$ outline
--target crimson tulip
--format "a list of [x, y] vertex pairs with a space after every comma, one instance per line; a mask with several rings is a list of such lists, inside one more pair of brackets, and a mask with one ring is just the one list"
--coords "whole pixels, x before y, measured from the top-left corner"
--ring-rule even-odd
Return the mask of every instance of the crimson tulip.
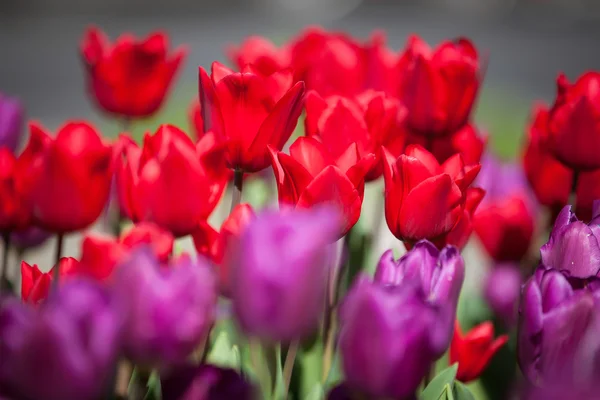
[[315, 137], [324, 145], [333, 157], [340, 157], [352, 143], [356, 143], [360, 157], [373, 153], [377, 156], [375, 166], [367, 175], [366, 180], [371, 181], [379, 178], [383, 172], [380, 164], [380, 150], [382, 145], [398, 156], [404, 148], [404, 133], [402, 129], [402, 120], [404, 116], [404, 110], [396, 99], [390, 97], [381, 92], [368, 91], [353, 99], [337, 96], [332, 96], [324, 99], [314, 91], [309, 91], [306, 97], [306, 116], [305, 123], [307, 136]]
[[153, 222], [162, 228], [171, 231], [175, 237], [184, 236], [194, 231], [200, 221], [207, 219], [221, 198], [230, 176], [223, 159], [223, 146], [219, 144], [213, 134], [205, 134], [196, 144], [180, 129], [172, 125], [161, 125], [154, 135], [146, 134], [142, 148], [133, 143], [129, 143], [123, 147], [123, 156], [117, 164], [117, 182], [121, 207], [133, 222], [147, 221]]
[[76, 259], [69, 257], [65, 257], [60, 259], [58, 266], [54, 266], [49, 272], [44, 273], [40, 271], [37, 265], [30, 265], [24, 261], [21, 262], [21, 296], [23, 301], [33, 304], [38, 304], [44, 301], [50, 292], [54, 272], [54, 268], [59, 268], [59, 276], [63, 282], [63, 278], [78, 275], [80, 271], [80, 264]]
[[10, 149], [3, 147], [0, 150], [0, 231], [6, 233], [18, 230], [23, 230], [29, 226], [31, 218], [31, 212], [30, 208], [27, 204], [26, 197], [27, 188], [24, 187], [27, 170], [15, 157]]
[[508, 335], [502, 335], [494, 339], [494, 328], [491, 322], [487, 321], [475, 327], [464, 335], [462, 331], [458, 319], [455, 323], [455, 329], [450, 348], [450, 364], [458, 363], [458, 369], [456, 379], [466, 383], [477, 379], [489, 364], [492, 358], [503, 345], [507, 343], [508, 339]]
[[249, 64], [252, 64], [256, 71], [264, 76], [268, 76], [283, 69], [290, 67], [291, 63], [290, 53], [288, 47], [277, 48], [270, 40], [259, 36], [248, 36], [239, 47], [235, 46], [230, 46], [227, 52], [231, 61], [241, 70]]
[[482, 79], [478, 52], [472, 42], [464, 37], [453, 41], [445, 41], [433, 50], [418, 36], [413, 35], [408, 40], [407, 46], [398, 63], [397, 72], [400, 77], [398, 96], [408, 109], [407, 123], [410, 130], [427, 137], [437, 137], [450, 135], [462, 127], [468, 122]]
[[201, 106], [198, 99], [193, 99], [189, 107], [189, 111], [188, 113], [192, 136], [196, 139], [200, 138], [204, 133], [204, 122], [202, 114]]
[[293, 73], [289, 70], [284, 70], [265, 77], [248, 66], [241, 72], [236, 73], [217, 62], [213, 62], [210, 78], [202, 67], [199, 68], [199, 87], [201, 108], [203, 113], [204, 132], [212, 130], [219, 139], [225, 141], [227, 165], [231, 168], [248, 172], [257, 172], [269, 166], [268, 145], [280, 151], [293, 132], [302, 109], [304, 85], [301, 81], [294, 84]]
[[350, 144], [344, 153], [337, 157], [330, 153], [322, 143], [311, 137], [300, 137], [290, 146], [290, 155], [270, 149], [273, 167], [277, 184], [279, 202], [283, 205], [290, 205], [300, 208], [306, 208], [325, 203], [332, 203], [339, 211], [343, 217], [341, 236], [345, 235], [359, 219], [364, 193], [364, 187], [365, 177], [372, 168], [375, 162], [375, 155], [371, 153], [361, 157], [357, 143]]
[[50, 137], [42, 127], [36, 123], [30, 123], [30, 138], [27, 146], [19, 160], [27, 170], [26, 180], [27, 194], [27, 203], [32, 205], [34, 222], [43, 229], [61, 234], [81, 230], [92, 224], [103, 212], [109, 196], [113, 169], [111, 164], [112, 152], [111, 146], [104, 144], [98, 131], [87, 122], [68, 122], [59, 129], [55, 138]]
[[155, 113], [163, 103], [174, 78], [187, 52], [183, 47], [168, 55], [168, 36], [163, 32], [154, 32], [144, 39], [138, 41], [132, 34], [125, 34], [119, 37], [114, 44], [111, 44], [105, 34], [96, 27], [89, 27], [81, 43], [81, 53], [86, 68], [87, 82], [90, 94], [99, 107], [109, 113], [128, 118], [146, 117]]
[[419, 145], [409, 145], [404, 154], [396, 158], [384, 149], [385, 213], [387, 224], [394, 236], [408, 244], [423, 239], [435, 239], [449, 233], [457, 224], [464, 214], [467, 190], [480, 170], [480, 164], [466, 165], [459, 153], [440, 165], [432, 154]]
[[230, 280], [229, 276], [230, 272], [227, 268], [227, 264], [223, 262], [224, 255], [231, 241], [240, 236], [249, 222], [253, 219], [255, 215], [252, 207], [248, 204], [243, 203], [236, 206], [222, 224], [219, 231], [216, 230], [206, 221], [201, 222], [198, 228], [192, 235], [195, 247], [198, 253], [210, 259], [218, 268], [218, 274], [220, 292], [225, 295], [229, 295]]
[[474, 216], [479, 206], [486, 195], [486, 191], [477, 187], [469, 187], [465, 193], [465, 201], [463, 211], [457, 223], [450, 232], [434, 240], [433, 241], [439, 249], [447, 245], [453, 245], [462, 250], [466, 245], [475, 227], [474, 222]]

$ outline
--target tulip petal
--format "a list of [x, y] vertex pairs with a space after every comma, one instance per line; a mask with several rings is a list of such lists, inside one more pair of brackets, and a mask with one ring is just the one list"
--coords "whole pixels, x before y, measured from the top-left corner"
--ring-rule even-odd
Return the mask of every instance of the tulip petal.
[[305, 121], [305, 132], [306, 136], [313, 136], [319, 133], [318, 125], [322, 115], [327, 108], [328, 105], [326, 100], [321, 97], [317, 92], [313, 90], [309, 90], [306, 94], [305, 99], [305, 108], [306, 112]]
[[319, 135], [324, 145], [335, 158], [341, 154], [353, 143], [357, 144], [361, 154], [369, 148], [370, 134], [365, 123], [363, 111], [359, 109], [358, 105], [345, 98], [339, 97], [326, 109], [319, 119], [318, 124], [318, 129]]
[[312, 177], [316, 176], [329, 165], [333, 164], [331, 157], [322, 144], [312, 137], [299, 137], [290, 147], [290, 154], [292, 158], [298, 162], [310, 173]]
[[304, 168], [302, 164], [297, 161], [292, 157], [282, 152], [278, 152], [269, 147], [275, 178], [277, 183], [279, 203], [295, 205], [303, 192], [313, 178], [309, 172]]
[[201, 67], [199, 67], [199, 99], [202, 119], [204, 123], [204, 132], [211, 130], [221, 136], [224, 134], [223, 127], [223, 122], [218, 98], [215, 92], [214, 83], [205, 70]]
[[207, 221], [201, 221], [197, 229], [192, 233], [192, 237], [195, 248], [198, 253], [208, 258], [217, 263], [221, 261], [216, 259], [217, 245], [219, 234], [213, 227], [209, 225]]

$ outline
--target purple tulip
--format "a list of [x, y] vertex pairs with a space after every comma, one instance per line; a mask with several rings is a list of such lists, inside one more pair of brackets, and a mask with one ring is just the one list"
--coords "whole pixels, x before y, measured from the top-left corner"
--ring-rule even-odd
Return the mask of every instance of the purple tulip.
[[116, 271], [114, 289], [127, 317], [124, 334], [125, 350], [128, 356], [137, 363], [152, 365], [168, 365], [182, 363], [208, 333], [215, 319], [217, 299], [216, 279], [210, 266], [201, 260], [193, 261], [188, 257], [181, 257], [166, 268], [161, 265], [152, 252], [147, 248], [143, 247], [133, 253]]
[[0, 93], [0, 147], [8, 147], [11, 151], [15, 152], [19, 144], [22, 135], [24, 122], [22, 105], [18, 100], [11, 98]]
[[328, 207], [303, 210], [268, 211], [258, 215], [246, 228], [242, 234], [229, 250], [225, 261], [231, 273], [231, 295], [234, 313], [243, 330], [248, 334], [275, 341], [288, 341], [304, 337], [318, 328], [320, 317], [324, 309], [324, 303], [329, 270], [332, 266], [333, 260], [330, 243], [335, 240], [339, 231], [340, 221], [338, 213]]
[[600, 201], [594, 201], [592, 221], [588, 224], [578, 221], [569, 204], [565, 206], [557, 217], [548, 242], [540, 248], [542, 264], [547, 267], [557, 269], [574, 278], [587, 278], [597, 276], [600, 271]]
[[115, 363], [120, 342], [121, 319], [110, 296], [95, 283], [76, 279], [64, 284], [57, 293], [53, 293], [42, 307], [37, 309], [13, 299], [6, 300], [0, 307], [0, 386], [10, 398], [37, 400], [59, 400], [72, 399], [91, 400], [98, 399], [104, 389]]
[[481, 203], [483, 205], [511, 197], [516, 195], [520, 197], [525, 194], [528, 205], [535, 209], [537, 203], [531, 189], [521, 165], [516, 163], [502, 162], [491, 153], [485, 153], [481, 162], [482, 166], [474, 185], [485, 190], [486, 194]]
[[24, 251], [31, 248], [36, 247], [44, 243], [51, 235], [51, 234], [39, 228], [35, 227], [31, 227], [23, 231], [12, 233], [10, 239], [10, 244], [19, 250]]
[[507, 326], [511, 327], [515, 325], [517, 314], [517, 303], [518, 305], [523, 279], [518, 264], [500, 264], [493, 267], [487, 276], [484, 288], [484, 296], [494, 314], [498, 316]]
[[600, 313], [600, 292], [597, 284], [574, 288], [565, 275], [554, 269], [539, 268], [524, 286], [519, 313], [518, 350], [518, 362], [526, 378], [534, 385], [547, 388], [562, 387], [575, 385], [585, 390], [592, 382], [600, 376]]
[[193, 365], [187, 365], [173, 369], [161, 380], [162, 398], [165, 400], [228, 400], [232, 399], [241, 400], [253, 400], [258, 399], [255, 389], [249, 382], [244, 379], [233, 369], [225, 369], [210, 365], [204, 365], [197, 366]]

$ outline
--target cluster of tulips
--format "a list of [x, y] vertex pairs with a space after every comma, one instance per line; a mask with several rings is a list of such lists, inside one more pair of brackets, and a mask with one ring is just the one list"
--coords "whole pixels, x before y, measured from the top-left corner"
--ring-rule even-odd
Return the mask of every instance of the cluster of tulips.
[[[69, 120], [53, 135], [35, 121], [29, 123], [29, 141], [19, 146], [24, 122], [22, 104], [4, 95], [0, 99], [0, 232], [4, 243], [1, 267], [0, 322], [0, 400], [34, 400], [164, 399], [169, 400], [249, 399], [400, 399], [472, 399], [482, 374], [509, 381], [500, 392], [487, 390], [489, 398], [558, 399], [600, 399], [600, 206], [600, 112], [600, 72], [586, 72], [572, 84], [561, 74], [553, 106], [535, 106], [520, 162], [502, 162], [486, 149], [487, 139], [471, 119], [486, 65], [473, 43], [464, 37], [431, 48], [415, 34], [399, 53], [389, 48], [381, 31], [363, 42], [347, 34], [309, 27], [280, 47], [259, 36], [229, 48], [230, 67], [215, 61], [209, 71], [199, 66], [198, 97], [190, 104], [191, 133], [165, 123], [137, 143], [126, 130], [110, 142], [89, 122]], [[170, 50], [167, 35], [159, 31], [141, 40], [125, 33], [113, 43], [95, 26], [84, 34], [80, 49], [88, 93], [98, 108], [127, 127], [159, 111], [188, 50]], [[483, 269], [484, 265], [466, 265], [460, 251], [469, 243], [480, 244], [491, 265], [479, 287], [490, 313], [464, 333], [456, 314], [467, 269]], [[27, 252], [54, 234], [57, 256], [41, 268], [22, 261], [19, 281], [11, 277], [8, 253], [14, 249], [21, 261]], [[247, 179], [261, 179], [275, 184], [279, 206], [260, 209], [242, 201]], [[389, 249], [371, 269], [364, 251], [381, 232], [379, 219], [407, 250], [403, 256]], [[85, 233], [78, 257], [63, 257], [63, 237], [85, 230], [100, 219], [110, 220], [114, 236]], [[375, 228], [365, 233], [358, 230], [366, 187], [382, 179], [386, 190], [377, 190]], [[218, 228], [208, 220], [228, 190], [231, 194], [231, 210]], [[509, 353], [509, 365], [518, 364], [523, 375], [488, 367], [500, 350]], [[178, 252], [177, 239], [191, 236], [197, 254]], [[538, 252], [530, 250], [539, 238], [544, 244]]]

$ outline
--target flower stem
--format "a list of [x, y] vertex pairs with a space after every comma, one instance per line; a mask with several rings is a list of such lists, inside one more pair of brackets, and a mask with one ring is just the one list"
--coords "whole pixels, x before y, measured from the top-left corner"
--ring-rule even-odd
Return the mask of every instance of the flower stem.
[[60, 276], [60, 270], [59, 266], [62, 255], [63, 245], [64, 234], [60, 232], [57, 236], [56, 250], [55, 255], [55, 263], [53, 269], [53, 287], [56, 288], [58, 287]]
[[231, 211], [233, 211], [236, 206], [240, 204], [241, 200], [243, 185], [243, 171], [238, 169], [234, 170], [234, 182], [232, 196]]
[[334, 262], [329, 271], [329, 278], [328, 282], [323, 327], [323, 338], [324, 348], [322, 364], [322, 375], [324, 383], [330, 371], [334, 351], [336, 327], [336, 321], [335, 317], [337, 297], [341, 275], [341, 265], [343, 261], [343, 253], [346, 240], [349, 237], [347, 236], [334, 244], [336, 253], [334, 258]]
[[0, 293], [4, 292], [5, 284], [7, 279], [8, 259], [10, 244], [10, 234], [5, 232], [2, 236], [3, 242], [3, 248], [2, 263], [0, 267]]
[[295, 361], [299, 346], [299, 340], [295, 340], [290, 343], [286, 356], [283, 369], [284, 387], [284, 392], [287, 399], [288, 393]]
[[335, 338], [337, 327], [337, 319], [335, 315], [335, 307], [332, 307], [330, 312], [329, 325], [326, 331], [325, 341], [323, 354], [322, 369], [322, 382], [324, 385], [328, 377], [332, 365], [333, 357], [335, 350]]

